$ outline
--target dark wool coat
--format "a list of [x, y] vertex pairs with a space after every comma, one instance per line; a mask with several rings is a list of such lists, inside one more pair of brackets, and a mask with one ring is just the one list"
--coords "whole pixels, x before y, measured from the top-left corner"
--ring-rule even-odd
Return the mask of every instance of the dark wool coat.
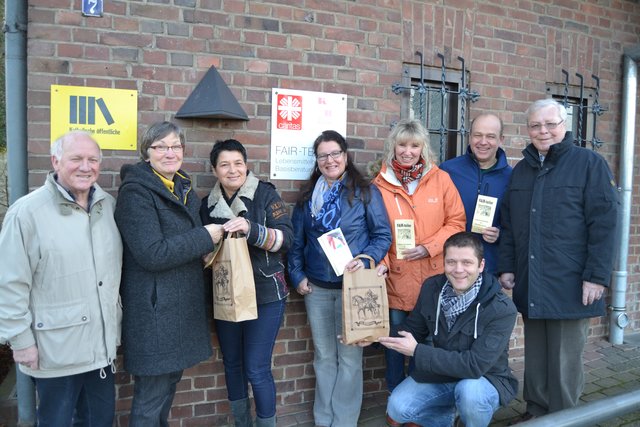
[[551, 146], [542, 165], [536, 149], [531, 143], [523, 152], [524, 158], [514, 168], [509, 188], [502, 202], [502, 230], [500, 239], [498, 271], [515, 273], [514, 301], [520, 313], [533, 319], [578, 319], [605, 315], [604, 298], [588, 306], [582, 306], [582, 281], [608, 286], [614, 262], [618, 203], [618, 192], [610, 170], [603, 157], [591, 150], [575, 146], [571, 133], [567, 132], [564, 140]]
[[[186, 205], [170, 192], [145, 161], [132, 166], [126, 165], [122, 171], [123, 181], [119, 189], [115, 217], [124, 244], [123, 271], [120, 290], [123, 306], [122, 338], [125, 369], [133, 375], [157, 375], [182, 370], [210, 357], [212, 353], [208, 318], [206, 310], [202, 256], [214, 249], [214, 245], [209, 234], [202, 225], [199, 215], [200, 200], [191, 188], [189, 179], [182, 180], [186, 195]], [[179, 171], [180, 175], [187, 176], [183, 171]]]
[[[427, 383], [441, 383], [458, 381], [462, 379], [476, 379], [483, 376], [497, 389], [502, 406], [507, 404], [516, 396], [518, 384], [508, 365], [509, 340], [518, 314], [513, 303], [502, 291], [496, 277], [489, 273], [483, 273], [483, 282], [476, 298], [467, 309], [456, 320], [449, 332], [444, 313], [439, 309], [439, 295], [447, 279], [444, 274], [431, 277], [424, 282], [416, 306], [399, 329], [411, 332], [418, 343], [414, 353], [415, 368], [410, 375], [416, 382]], [[424, 343], [428, 336], [432, 337], [432, 344]]]
[[[491, 170], [483, 173], [469, 146], [467, 153], [442, 163], [439, 167], [449, 174], [460, 195], [465, 208], [466, 218], [466, 230], [471, 231], [472, 223], [478, 196], [483, 195], [494, 197], [498, 199], [494, 219], [492, 226], [500, 228], [500, 203], [508, 186], [512, 170], [507, 160], [504, 150], [499, 148], [497, 152], [497, 162]], [[499, 240], [491, 244], [481, 238], [484, 250], [485, 271], [496, 274]]]

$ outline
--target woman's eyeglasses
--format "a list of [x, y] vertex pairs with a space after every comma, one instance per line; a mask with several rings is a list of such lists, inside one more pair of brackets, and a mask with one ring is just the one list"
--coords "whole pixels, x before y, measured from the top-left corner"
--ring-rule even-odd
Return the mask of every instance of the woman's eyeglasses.
[[156, 146], [150, 146], [149, 148], [156, 150], [159, 153], [165, 154], [170, 150], [175, 153], [180, 153], [184, 150], [184, 146], [182, 145], [167, 146], [163, 145], [160, 145]]
[[342, 150], [338, 151], [335, 151], [327, 154], [317, 155], [316, 158], [319, 163], [326, 162], [330, 156], [333, 160], [337, 160], [340, 157], [343, 152]]

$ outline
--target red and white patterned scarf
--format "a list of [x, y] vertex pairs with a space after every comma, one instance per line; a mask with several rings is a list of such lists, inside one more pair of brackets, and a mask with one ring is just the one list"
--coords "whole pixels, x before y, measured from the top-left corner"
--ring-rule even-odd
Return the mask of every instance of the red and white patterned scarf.
[[411, 166], [406, 165], [402, 165], [394, 158], [391, 165], [396, 177], [402, 185], [405, 190], [408, 191], [408, 184], [413, 181], [421, 178], [424, 165], [424, 159], [420, 158], [420, 159], [415, 165]]

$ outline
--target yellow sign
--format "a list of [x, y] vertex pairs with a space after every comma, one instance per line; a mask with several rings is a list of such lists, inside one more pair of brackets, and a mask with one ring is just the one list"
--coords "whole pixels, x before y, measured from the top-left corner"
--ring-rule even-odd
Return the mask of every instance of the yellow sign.
[[137, 149], [137, 90], [129, 90], [71, 86], [51, 85], [51, 138], [52, 142], [68, 131], [81, 130], [91, 133], [102, 149], [133, 150]]

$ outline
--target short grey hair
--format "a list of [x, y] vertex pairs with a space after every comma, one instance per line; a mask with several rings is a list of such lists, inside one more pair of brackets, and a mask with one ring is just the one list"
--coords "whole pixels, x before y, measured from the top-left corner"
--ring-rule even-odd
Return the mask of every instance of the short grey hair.
[[527, 123], [529, 125], [529, 119], [532, 114], [542, 109], [550, 106], [554, 106], [557, 110], [561, 120], [566, 121], [568, 114], [565, 107], [560, 103], [554, 99], [550, 98], [546, 98], [535, 101], [531, 104], [526, 111]]
[[179, 137], [181, 145], [185, 147], [185, 136], [183, 130], [177, 125], [168, 121], [157, 122], [148, 127], [142, 136], [139, 150], [141, 158], [144, 161], [149, 160], [148, 149], [154, 142], [163, 138], [172, 133], [174, 133]]
[[429, 142], [430, 137], [428, 132], [422, 124], [417, 120], [403, 119], [398, 122], [389, 135], [385, 142], [385, 146], [384, 159], [387, 164], [391, 164], [395, 156], [395, 148], [398, 143], [408, 141], [417, 141], [422, 143], [422, 156], [425, 162], [424, 172], [429, 170], [431, 166], [431, 158]]
[[64, 153], [64, 149], [67, 142], [71, 142], [79, 137], [85, 137], [89, 139], [95, 143], [98, 148], [99, 154], [99, 161], [102, 162], [102, 152], [98, 143], [94, 138], [92, 134], [86, 131], [77, 130], [75, 131], [71, 131], [64, 134], [54, 141], [50, 149], [50, 154], [54, 157], [59, 161], [62, 159]]

